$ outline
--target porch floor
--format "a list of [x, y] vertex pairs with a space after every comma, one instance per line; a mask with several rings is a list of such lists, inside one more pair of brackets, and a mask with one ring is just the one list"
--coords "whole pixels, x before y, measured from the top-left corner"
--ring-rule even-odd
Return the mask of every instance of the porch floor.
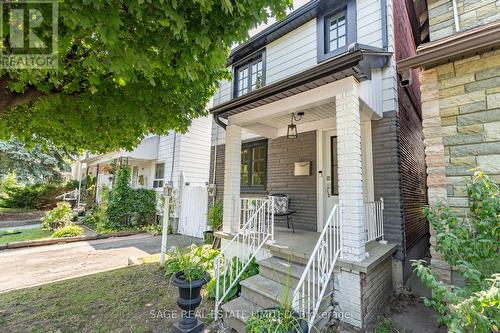
[[[283, 227], [275, 227], [275, 243], [270, 242], [264, 245], [270, 252], [284, 258], [290, 258], [291, 261], [307, 263], [318, 240], [321, 233], [296, 229], [294, 234], [291, 229]], [[377, 265], [395, 252], [397, 245], [392, 243], [383, 244], [378, 241], [371, 241], [366, 244], [366, 250], [369, 256], [360, 262], [353, 262], [341, 260], [337, 260], [337, 266], [344, 268], [367, 273]], [[216, 236], [226, 239], [231, 239], [232, 235], [226, 233], [216, 232]]]
[[[297, 230], [294, 234], [291, 229], [280, 227], [275, 227], [275, 242], [271, 244], [267, 244], [267, 248], [273, 253], [283, 256], [288, 256], [293, 257], [294, 261], [298, 261], [306, 263], [309, 259], [321, 233], [316, 232]], [[366, 250], [369, 256], [360, 262], [351, 262], [338, 259], [337, 266], [344, 268], [366, 273], [395, 252], [397, 244], [389, 243], [384, 244], [378, 241], [371, 241], [366, 244]]]

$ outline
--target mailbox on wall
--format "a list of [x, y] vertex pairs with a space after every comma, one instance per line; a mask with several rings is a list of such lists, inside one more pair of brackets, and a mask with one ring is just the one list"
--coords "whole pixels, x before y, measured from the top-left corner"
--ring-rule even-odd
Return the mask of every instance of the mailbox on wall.
[[310, 168], [311, 162], [309, 161], [305, 161], [307, 162], [295, 162], [294, 165], [294, 176], [309, 176], [310, 174]]

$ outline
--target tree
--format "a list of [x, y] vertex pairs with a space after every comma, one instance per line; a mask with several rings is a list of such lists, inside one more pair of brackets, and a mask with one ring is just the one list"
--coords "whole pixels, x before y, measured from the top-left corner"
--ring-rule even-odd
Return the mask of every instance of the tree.
[[25, 184], [38, 183], [46, 181], [57, 180], [61, 178], [61, 172], [65, 171], [69, 171], [69, 155], [63, 150], [55, 147], [48, 142], [42, 144], [38, 144], [33, 147], [27, 147], [14, 138], [7, 141], [0, 141], [0, 180], [12, 172], [15, 176], [17, 181]]
[[474, 173], [472, 181], [467, 184], [467, 192], [469, 200], [469, 212], [465, 218], [461, 218], [451, 212], [450, 207], [439, 204], [431, 209], [426, 209], [426, 215], [436, 232], [436, 251], [440, 253], [445, 261], [464, 278], [464, 286], [458, 286], [448, 285], [441, 281], [437, 277], [423, 261], [414, 262], [415, 271], [425, 285], [432, 290], [432, 299], [425, 299], [426, 305], [433, 307], [440, 315], [440, 321], [447, 325], [449, 332], [497, 332], [500, 324], [500, 194], [498, 185], [493, 182], [479, 170]]
[[[59, 1], [58, 48], [58, 70], [15, 70], [0, 69], [0, 137], [7, 138], [14, 135], [24, 142], [32, 142], [34, 137], [50, 139], [54, 144], [71, 149], [84, 149], [94, 152], [103, 152], [121, 148], [133, 148], [146, 133], [164, 134], [171, 130], [186, 131], [192, 119], [205, 114], [204, 109], [217, 87], [219, 80], [230, 77], [225, 65], [230, 46], [247, 38], [249, 30], [272, 16], [283, 17], [286, 9], [291, 6], [291, 0], [157, 0], [73, 0]], [[0, 51], [8, 55], [11, 51], [9, 41], [0, 39]], [[41, 28], [49, 29], [48, 23], [42, 23]], [[13, 4], [5, 2], [4, 10]]]

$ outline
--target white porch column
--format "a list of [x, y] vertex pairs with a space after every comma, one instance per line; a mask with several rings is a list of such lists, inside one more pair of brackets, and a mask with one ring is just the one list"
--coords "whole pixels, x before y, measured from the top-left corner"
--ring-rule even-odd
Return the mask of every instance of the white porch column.
[[363, 191], [361, 132], [361, 118], [359, 104], [359, 84], [353, 81], [353, 90], [336, 95], [336, 118], [338, 151], [339, 202], [342, 210], [343, 244], [344, 249], [343, 254], [343, 259], [351, 261], [362, 261], [365, 257], [365, 237]]
[[224, 188], [223, 205], [224, 209], [223, 218], [223, 231], [229, 233], [233, 233], [239, 230], [240, 181], [241, 155], [241, 127], [237, 125], [228, 125], [226, 129], [225, 163], [224, 178]]

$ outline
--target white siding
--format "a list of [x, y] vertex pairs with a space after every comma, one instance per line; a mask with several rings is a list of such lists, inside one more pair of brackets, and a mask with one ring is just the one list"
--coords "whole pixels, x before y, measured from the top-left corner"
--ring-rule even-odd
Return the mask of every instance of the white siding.
[[361, 44], [371, 45], [377, 47], [382, 47], [381, 3], [380, 0], [357, 0], [356, 6], [357, 10], [357, 42]]
[[[180, 174], [179, 167], [180, 146], [182, 141], [182, 135], [172, 132], [167, 136], [161, 136], [160, 139], [158, 157], [158, 162], [165, 162], [165, 173], [164, 177], [167, 182], [171, 180], [176, 184]], [[174, 153], [174, 136], [175, 138], [175, 156]], [[172, 170], [172, 164], [173, 166], [173, 173]]]
[[300, 72], [317, 64], [316, 18], [315, 18], [266, 46], [266, 85], [283, 79], [287, 77]]
[[193, 120], [188, 132], [182, 136], [182, 141], [180, 147], [180, 152], [179, 167], [188, 181], [193, 184], [204, 185], [209, 181], [209, 172], [211, 136], [211, 128], [212, 118], [209, 116], [204, 117]]

